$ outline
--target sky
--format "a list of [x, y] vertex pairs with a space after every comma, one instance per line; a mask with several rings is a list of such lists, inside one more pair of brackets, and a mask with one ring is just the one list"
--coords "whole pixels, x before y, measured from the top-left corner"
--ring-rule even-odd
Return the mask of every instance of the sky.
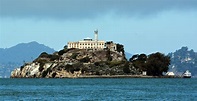
[[83, 40], [83, 38], [89, 37], [94, 38], [94, 30], [98, 29], [99, 40], [113, 41], [117, 43], [123, 44], [126, 51], [132, 54], [137, 54], [144, 53], [148, 54], [156, 52], [167, 53], [175, 51], [186, 45], [190, 49], [197, 51], [197, 0], [0, 0], [0, 48], [8, 48], [20, 43], [25, 43], [35, 41], [48, 46], [57, 50], [63, 49], [68, 41], [76, 41]]

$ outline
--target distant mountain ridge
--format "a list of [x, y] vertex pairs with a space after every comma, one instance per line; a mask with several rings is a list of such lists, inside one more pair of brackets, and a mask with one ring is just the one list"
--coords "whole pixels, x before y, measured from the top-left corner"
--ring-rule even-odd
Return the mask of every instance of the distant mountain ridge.
[[24, 62], [29, 62], [38, 57], [42, 52], [53, 53], [55, 52], [55, 50], [49, 47], [42, 44], [40, 44], [37, 42], [33, 41], [33, 42], [26, 43], [22, 43], [18, 44], [15, 46], [8, 48], [5, 49], [1, 48], [0, 49], [0, 78], [5, 78], [10, 77], [10, 75], [11, 71], [20, 66], [24, 64]]
[[125, 52], [125, 56], [128, 61], [132, 56], [132, 54], [128, 52]]
[[181, 49], [177, 50], [174, 52], [167, 54], [170, 56], [171, 60], [171, 64], [169, 68], [169, 70], [174, 72], [175, 74], [180, 75], [185, 71], [188, 70], [192, 73], [193, 76], [197, 76], [197, 52], [193, 52], [195, 51], [193, 49], [189, 50], [188, 51], [188, 47], [182, 47]]
[[21, 63], [25, 61], [31, 61], [38, 56], [39, 56], [40, 53], [44, 52], [51, 53], [55, 52], [55, 50], [49, 47], [44, 45], [45, 44], [40, 44], [37, 42], [33, 41], [33, 42], [26, 43], [22, 43], [18, 44], [15, 46], [8, 48], [5, 49], [1, 48], [0, 49], [0, 63]]

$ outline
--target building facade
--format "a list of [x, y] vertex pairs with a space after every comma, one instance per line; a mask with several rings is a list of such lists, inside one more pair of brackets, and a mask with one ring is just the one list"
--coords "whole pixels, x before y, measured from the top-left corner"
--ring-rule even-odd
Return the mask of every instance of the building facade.
[[105, 48], [105, 41], [97, 41], [97, 42], [85, 39], [83, 41], [73, 42], [68, 42], [68, 48], [72, 48], [85, 49], [91, 49], [100, 50]]
[[90, 38], [85, 38], [84, 40], [76, 42], [68, 42], [67, 46], [69, 47], [67, 48], [71, 48], [86, 49], [101, 50], [105, 48], [105, 41], [98, 40], [98, 30], [96, 30], [94, 31], [95, 39], [96, 40], [94, 40]]

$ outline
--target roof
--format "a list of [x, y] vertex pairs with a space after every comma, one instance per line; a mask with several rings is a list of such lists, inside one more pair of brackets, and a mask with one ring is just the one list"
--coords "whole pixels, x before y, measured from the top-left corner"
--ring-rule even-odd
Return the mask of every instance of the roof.
[[87, 37], [83, 39], [90, 39], [91, 40], [93, 38]]

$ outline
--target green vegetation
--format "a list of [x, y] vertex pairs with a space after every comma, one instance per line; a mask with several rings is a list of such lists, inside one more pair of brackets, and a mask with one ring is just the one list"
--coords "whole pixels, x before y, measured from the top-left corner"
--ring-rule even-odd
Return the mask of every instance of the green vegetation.
[[146, 54], [139, 54], [141, 55], [135, 54], [137, 55], [134, 55], [128, 60], [133, 63], [133, 66], [141, 71], [146, 71], [147, 70], [146, 66], [147, 58]]
[[50, 55], [50, 61], [59, 60], [60, 57], [57, 55]]
[[85, 57], [79, 60], [79, 61], [83, 63], [86, 63], [90, 62], [90, 58], [89, 57]]
[[129, 67], [124, 67], [123, 70], [123, 72], [127, 74], [131, 73], [131, 71]]
[[109, 49], [108, 48], [106, 53], [107, 61], [112, 61], [112, 58], [111, 53]]
[[62, 54], [66, 53], [71, 50], [76, 49], [74, 48], [67, 49], [65, 46], [65, 48], [59, 51], [58, 54], [59, 55], [64, 55]]
[[39, 56], [39, 58], [48, 58], [49, 56], [49, 54], [45, 52], [42, 52]]
[[147, 71], [148, 76], [149, 75], [156, 76], [162, 76], [163, 72], [167, 72], [168, 71], [168, 67], [170, 64], [170, 57], [164, 55], [164, 54], [157, 52], [158, 53], [154, 53], [147, 56], [145, 54], [135, 55], [132, 56], [129, 61], [134, 64], [133, 65], [133, 66], [138, 69], [142, 72], [143, 71]]
[[68, 65], [64, 66], [64, 70], [66, 70], [68, 72], [74, 73], [74, 71], [78, 71], [82, 69], [80, 68], [83, 68], [83, 65], [81, 63], [78, 63], [74, 64], [70, 65], [72, 64], [66, 64]]
[[46, 68], [48, 69], [44, 71], [43, 70], [42, 77], [46, 77], [47, 75], [47, 74], [52, 72], [52, 69], [50, 68]]
[[78, 55], [78, 53], [73, 53], [71, 56], [72, 59], [76, 59], [76, 58]]
[[132, 64], [130, 67], [129, 62], [125, 62], [123, 68], [123, 72], [127, 74], [131, 73], [131, 68]]
[[49, 54], [45, 52], [42, 52], [37, 59], [36, 59], [32, 62], [37, 62], [41, 64], [41, 65], [48, 62], [56, 60], [59, 60], [60, 56], [55, 54]]
[[86, 67], [82, 67], [81, 71], [83, 75], [84, 74], [85, 74], [86, 71], [88, 71], [88, 68]]
[[125, 63], [123, 62], [125, 61], [111, 61], [109, 62], [108, 63], [110, 68], [115, 67], [113, 66], [117, 66]]
[[121, 53], [125, 54], [124, 47], [123, 45], [119, 44], [117, 44], [117, 51], [119, 52], [123, 52]]
[[156, 53], [149, 55], [148, 59], [147, 60], [147, 72], [149, 75], [160, 76], [161, 76], [163, 72], [167, 72], [168, 71], [168, 67], [170, 64], [170, 57], [166, 56], [163, 54], [156, 52], [158, 53]]
[[58, 54], [59, 55], [63, 55], [65, 52], [65, 50], [63, 49], [59, 51]]

